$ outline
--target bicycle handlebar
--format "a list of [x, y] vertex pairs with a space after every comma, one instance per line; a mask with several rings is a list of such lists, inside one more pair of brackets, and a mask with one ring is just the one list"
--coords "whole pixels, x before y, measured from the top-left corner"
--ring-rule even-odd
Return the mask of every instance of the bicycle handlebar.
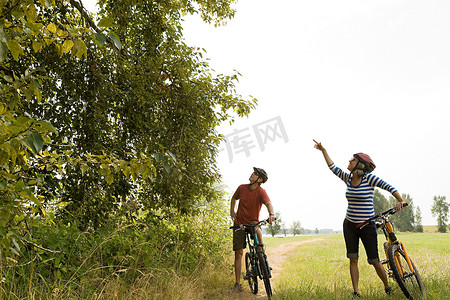
[[[254, 224], [248, 224], [236, 225], [229, 227], [229, 229], [242, 230], [247, 227], [248, 228], [253, 228], [262, 226], [267, 224], [268, 222], [269, 224], [269, 219], [267, 219], [258, 222]], [[276, 221], [276, 218], [275, 219]]]
[[[372, 221], [376, 219], [380, 218], [387, 215], [392, 215], [396, 213], [397, 211], [395, 207], [387, 210], [378, 214], [373, 217], [366, 220], [360, 223], [355, 227], [358, 229], [360, 229], [367, 225]], [[404, 207], [408, 206], [408, 203], [405, 202], [402, 207]]]

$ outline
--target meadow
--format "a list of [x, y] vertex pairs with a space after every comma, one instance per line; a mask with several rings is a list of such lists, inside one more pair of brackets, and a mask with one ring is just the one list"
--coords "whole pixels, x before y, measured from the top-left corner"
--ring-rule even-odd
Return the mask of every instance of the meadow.
[[[275, 295], [273, 299], [351, 299], [352, 290], [348, 266], [348, 260], [345, 256], [345, 246], [342, 234], [332, 234], [328, 235], [320, 235], [321, 239], [298, 247], [283, 264], [283, 270], [273, 281]], [[398, 239], [404, 243], [408, 250], [410, 255], [419, 271], [426, 287], [428, 299], [450, 299], [450, 234], [432, 233], [398, 233]], [[360, 293], [364, 299], [387, 299], [381, 282], [378, 278], [372, 266], [368, 265], [364, 251], [361, 244], [359, 265], [360, 271]], [[394, 290], [393, 295], [388, 299], [405, 299], [394, 279], [389, 279], [390, 283]], [[274, 247], [283, 243], [283, 238], [276, 237], [266, 239], [267, 248]], [[379, 235], [379, 249], [383, 249], [384, 235]], [[287, 242], [294, 242], [296, 238], [289, 238]], [[299, 241], [305, 237], [298, 237]]]
[[[184, 299], [189, 300], [196, 299], [266, 299], [262, 281], [259, 282], [260, 292], [256, 295], [251, 294], [247, 282], [243, 282], [243, 293], [234, 293], [230, 290], [234, 283], [233, 262], [233, 254], [229, 237], [220, 244], [211, 247], [225, 252], [216, 255], [208, 250], [207, 259], [198, 260], [190, 270], [180, 268], [180, 261], [184, 256], [175, 259], [172, 267], [141, 268], [137, 270], [141, 274], [129, 283], [129, 277], [134, 274], [131, 267], [113, 272], [108, 276], [99, 277], [94, 271], [95, 264], [82, 277], [80, 284], [90, 286], [85, 281], [96, 282], [96, 287], [92, 293], [76, 296], [59, 288], [58, 282], [51, 283], [40, 274], [31, 271], [32, 278], [40, 277], [40, 285], [31, 285], [32, 279], [28, 276], [23, 283], [16, 277], [16, 283], [0, 283], [0, 299], [93, 299], [129, 299], [133, 300], [150, 299]], [[319, 235], [288, 237], [265, 237], [266, 250], [268, 254], [269, 262], [273, 268], [272, 284], [274, 293], [273, 300], [282, 299], [351, 299], [351, 285], [348, 267], [348, 260], [345, 256], [345, 247], [342, 234]], [[428, 299], [450, 299], [450, 233], [445, 234], [431, 233], [398, 233], [398, 237], [408, 248], [408, 252], [420, 272], [426, 288]], [[367, 263], [364, 251], [360, 247], [360, 293], [364, 299], [406, 299], [393, 279], [389, 279], [394, 291], [393, 295], [388, 298], [384, 293], [382, 284], [376, 275], [374, 269]], [[384, 237], [379, 235], [380, 250]], [[135, 248], [143, 250], [144, 245], [140, 245]], [[49, 287], [42, 286], [43, 282]]]

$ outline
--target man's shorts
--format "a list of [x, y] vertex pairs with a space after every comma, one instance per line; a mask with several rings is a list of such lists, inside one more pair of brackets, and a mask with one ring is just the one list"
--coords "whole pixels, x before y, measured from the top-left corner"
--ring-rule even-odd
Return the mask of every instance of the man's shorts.
[[234, 251], [247, 248], [246, 247], [246, 235], [245, 230], [233, 230], [233, 251]]
[[355, 228], [358, 224], [345, 219], [343, 225], [343, 229], [348, 258], [359, 258], [359, 240], [360, 238], [364, 246], [369, 264], [376, 264], [380, 261], [379, 258], [378, 252], [377, 231], [376, 226], [373, 222], [367, 225], [361, 229]]

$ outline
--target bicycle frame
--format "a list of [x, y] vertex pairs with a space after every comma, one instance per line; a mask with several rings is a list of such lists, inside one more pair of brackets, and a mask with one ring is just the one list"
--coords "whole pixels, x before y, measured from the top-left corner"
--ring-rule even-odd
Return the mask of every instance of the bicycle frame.
[[[410, 259], [406, 250], [406, 248], [402, 242], [398, 241], [393, 228], [392, 224], [389, 219], [387, 215], [381, 215], [379, 218], [383, 221], [380, 223], [376, 222], [377, 228], [381, 228], [385, 236], [387, 244], [388, 245], [384, 247], [386, 258], [386, 262], [389, 268], [388, 254], [388, 250], [389, 246], [395, 243], [399, 244], [401, 248], [405, 255], [406, 260], [411, 271], [413, 268]], [[396, 265], [399, 269], [403, 269], [404, 268], [400, 265]]]
[[258, 248], [264, 249], [264, 244], [263, 244], [259, 242], [256, 228], [260, 226], [257, 223], [254, 227], [250, 228], [246, 228], [244, 229], [246, 234], [246, 241], [250, 252], [253, 258], [251, 261], [252, 265], [252, 266], [257, 272], [257, 276], [261, 279], [263, 279], [260, 268], [258, 266], [255, 259], [258, 252]]

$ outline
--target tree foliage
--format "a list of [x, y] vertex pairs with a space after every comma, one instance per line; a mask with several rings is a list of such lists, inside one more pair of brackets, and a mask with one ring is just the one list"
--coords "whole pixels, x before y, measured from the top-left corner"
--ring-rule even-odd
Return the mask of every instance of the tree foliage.
[[291, 226], [291, 231], [294, 236], [297, 235], [301, 234], [303, 230], [301, 226], [301, 222], [299, 221], [294, 221]]
[[390, 208], [389, 205], [388, 201], [384, 195], [377, 189], [375, 189], [374, 193], [374, 197], [373, 201], [375, 214], [381, 213], [381, 212], [385, 211]]
[[417, 206], [416, 209], [415, 214], [414, 231], [419, 232], [423, 232], [422, 216], [421, 213], [420, 207]]
[[176, 211], [181, 214], [200, 210], [206, 202], [218, 196], [214, 186], [220, 177], [215, 161], [221, 136], [215, 129], [220, 122], [247, 115], [256, 104], [256, 99], [245, 100], [234, 91], [239, 74], [215, 75], [203, 57], [204, 51], [187, 45], [183, 42], [181, 22], [183, 14], [198, 13], [206, 21], [217, 25], [234, 15], [231, 1], [198, 0], [168, 1], [101, 1], [98, 22], [75, 0], [65, 1], [2, 0], [0, 7], [0, 153], [0, 212], [0, 243], [2, 256], [19, 249], [18, 239], [27, 234], [30, 240], [35, 215], [44, 219], [47, 211], [55, 212], [55, 222], [74, 224], [82, 230], [101, 227], [112, 218], [133, 220], [140, 211], [148, 211], [147, 217], [167, 214]]
[[[391, 216], [391, 220], [395, 226], [396, 229], [400, 231], [414, 231], [415, 218], [414, 211], [415, 213], [415, 208], [413, 200], [409, 194], [402, 194], [402, 198], [408, 203], [408, 206], [404, 207], [402, 210]], [[389, 199], [390, 207], [395, 207], [398, 201], [391, 196]]]
[[437, 218], [438, 228], [438, 232], [442, 232], [443, 233], [447, 232], [447, 225], [449, 210], [450, 205], [446, 200], [446, 196], [435, 196], [433, 199], [433, 204], [431, 210], [433, 216]]
[[272, 236], [272, 237], [280, 233], [281, 231], [281, 227], [283, 223], [280, 212], [275, 212], [275, 221], [272, 222], [272, 224], [269, 224], [266, 229], [266, 232]]
[[[404, 208], [400, 211], [390, 217], [390, 219], [394, 225], [396, 230], [401, 231], [414, 231], [423, 232], [423, 228], [421, 222], [420, 208], [415, 206], [412, 197], [408, 194], [402, 194], [402, 198], [408, 203], [408, 206]], [[376, 214], [383, 212], [392, 207], [395, 207], [397, 200], [391, 196], [390, 196], [388, 201], [386, 198], [378, 189], [375, 189], [374, 196], [374, 208]]]

